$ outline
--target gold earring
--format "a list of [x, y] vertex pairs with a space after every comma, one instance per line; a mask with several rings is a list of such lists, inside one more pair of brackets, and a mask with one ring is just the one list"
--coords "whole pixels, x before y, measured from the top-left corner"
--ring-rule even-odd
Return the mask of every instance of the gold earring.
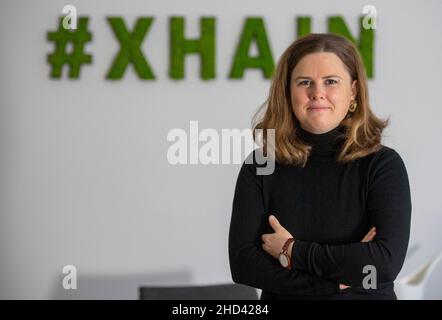
[[352, 100], [350, 104], [349, 110], [350, 112], [354, 112], [356, 109], [358, 105], [356, 101], [354, 100]]

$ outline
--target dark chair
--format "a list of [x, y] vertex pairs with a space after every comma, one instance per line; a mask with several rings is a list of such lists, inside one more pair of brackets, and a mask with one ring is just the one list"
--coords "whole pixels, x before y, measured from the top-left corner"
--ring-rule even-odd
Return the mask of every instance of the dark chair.
[[229, 284], [195, 286], [191, 286], [144, 286], [139, 288], [140, 300], [258, 300], [258, 295], [255, 288], [234, 283]]

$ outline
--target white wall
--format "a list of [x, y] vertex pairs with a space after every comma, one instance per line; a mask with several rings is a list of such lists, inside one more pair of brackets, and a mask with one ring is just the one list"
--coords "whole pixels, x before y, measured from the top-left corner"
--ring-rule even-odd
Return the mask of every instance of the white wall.
[[[173, 166], [167, 162], [167, 132], [173, 128], [188, 129], [190, 120], [198, 120], [200, 128], [247, 128], [254, 112], [266, 97], [269, 85], [259, 70], [248, 70], [242, 80], [231, 81], [227, 77], [245, 16], [263, 16], [275, 60], [295, 37], [297, 16], [308, 15], [313, 18], [313, 32], [326, 32], [326, 17], [342, 14], [356, 38], [359, 33], [357, 19], [366, 3], [375, 5], [378, 12], [375, 48], [375, 78], [369, 82], [373, 110], [381, 117], [392, 116], [384, 143], [396, 149], [404, 159], [410, 178], [413, 207], [411, 246], [417, 249], [407, 259], [400, 276], [409, 273], [441, 250], [442, 236], [440, 232], [442, 207], [440, 196], [442, 176], [440, 139], [442, 135], [441, 116], [442, 42], [441, 1], [272, 1], [189, 1], [152, 0], [126, 1], [11, 1], [0, 3], [0, 191], [0, 298], [39, 299], [66, 298], [137, 298], [137, 286], [143, 284], [201, 284], [231, 281], [227, 253], [227, 239], [233, 193], [239, 165]], [[81, 67], [81, 80], [50, 80], [46, 56], [54, 47], [46, 39], [46, 32], [55, 30], [62, 7], [68, 3], [76, 6], [79, 14], [89, 16], [94, 40], [85, 49], [93, 55], [93, 65]], [[199, 79], [199, 58], [190, 55], [186, 61], [186, 80], [170, 81], [168, 74], [168, 18], [173, 15], [186, 16], [187, 37], [199, 37], [199, 17], [217, 16], [217, 79], [206, 82]], [[140, 81], [130, 67], [121, 81], [111, 82], [104, 79], [119, 46], [105, 19], [109, 15], [122, 15], [131, 26], [138, 16], [155, 16], [155, 21], [141, 46], [157, 77], [156, 81]], [[77, 292], [67, 292], [61, 288], [62, 267], [68, 264], [76, 265], [79, 278]]]

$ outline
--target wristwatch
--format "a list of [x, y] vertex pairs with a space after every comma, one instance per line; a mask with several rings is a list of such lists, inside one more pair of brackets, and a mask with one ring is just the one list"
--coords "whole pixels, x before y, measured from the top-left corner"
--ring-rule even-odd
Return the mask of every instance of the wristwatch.
[[280, 263], [284, 268], [291, 269], [291, 261], [290, 256], [288, 253], [288, 248], [291, 243], [295, 241], [295, 239], [293, 238], [289, 238], [285, 243], [279, 255], [279, 261]]

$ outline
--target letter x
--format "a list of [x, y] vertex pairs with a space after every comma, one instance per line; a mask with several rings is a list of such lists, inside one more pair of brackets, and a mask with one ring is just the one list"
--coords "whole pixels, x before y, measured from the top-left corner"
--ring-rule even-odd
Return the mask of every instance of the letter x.
[[132, 63], [137, 74], [142, 79], [156, 79], [140, 48], [143, 40], [154, 18], [138, 18], [133, 31], [129, 32], [124, 24], [124, 20], [120, 17], [108, 17], [107, 19], [112, 28], [112, 29], [120, 44], [120, 50], [116, 56], [110, 69], [106, 77], [108, 79], [121, 79], [129, 63]]

